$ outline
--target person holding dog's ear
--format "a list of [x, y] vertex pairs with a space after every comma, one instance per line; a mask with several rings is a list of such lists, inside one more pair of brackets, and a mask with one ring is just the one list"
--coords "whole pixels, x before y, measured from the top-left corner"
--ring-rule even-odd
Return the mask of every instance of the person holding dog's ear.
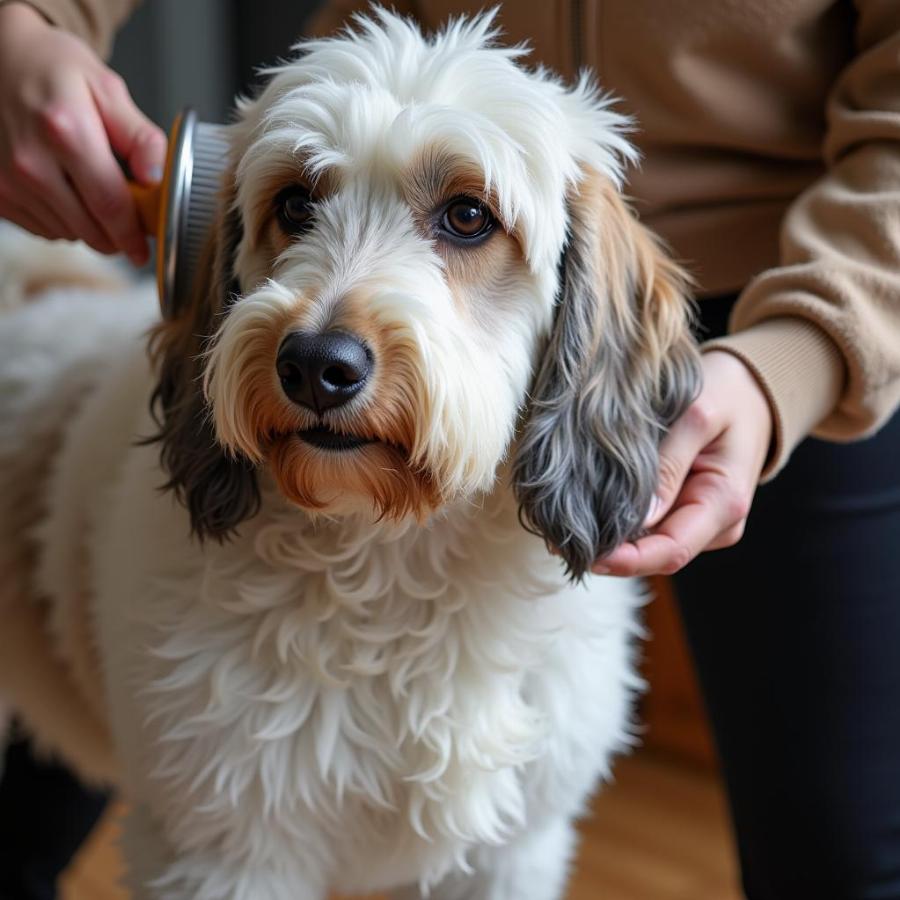
[[[733, 809], [746, 893], [750, 900], [796, 900], [801, 897], [900, 898], [900, 718], [893, 711], [900, 692], [900, 430], [900, 256], [900, 7], [896, 0], [756, 0], [742, 4], [625, 0], [554, 4], [509, 2], [499, 17], [510, 42], [529, 41], [536, 59], [570, 77], [585, 64], [637, 119], [644, 164], [629, 184], [638, 209], [697, 275], [705, 386], [663, 442], [659, 489], [642, 538], [597, 561], [595, 572], [617, 576], [673, 574], [715, 730]], [[139, 263], [147, 252], [113, 155], [117, 152], [144, 181], [158, 179], [165, 139], [134, 107], [123, 85], [96, 57], [133, 4], [130, 0], [15, 0], [0, 3], [0, 214], [46, 237], [81, 238], [102, 252], [123, 251]], [[433, 29], [451, 15], [481, 8], [451, 0], [404, 0], [397, 6]], [[327, 32], [365, 4], [343, 1], [328, 6], [313, 30]]]

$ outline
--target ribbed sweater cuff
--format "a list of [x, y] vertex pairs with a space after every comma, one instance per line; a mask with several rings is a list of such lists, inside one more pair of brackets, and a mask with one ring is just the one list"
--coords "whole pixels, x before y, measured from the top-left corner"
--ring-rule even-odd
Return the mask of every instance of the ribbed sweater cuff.
[[816, 325], [800, 317], [780, 317], [763, 321], [745, 330], [704, 344], [703, 351], [719, 350], [731, 353], [743, 361], [754, 375], [767, 396], [773, 419], [773, 437], [769, 456], [761, 476], [763, 482], [772, 479], [786, 463], [795, 446], [809, 434], [815, 426], [833, 410], [839, 399], [845, 377], [845, 366], [838, 347], [824, 331]]

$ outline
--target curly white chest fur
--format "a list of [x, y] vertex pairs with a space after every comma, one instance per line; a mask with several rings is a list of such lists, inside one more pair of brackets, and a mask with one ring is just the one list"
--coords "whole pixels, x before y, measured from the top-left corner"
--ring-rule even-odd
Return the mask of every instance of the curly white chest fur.
[[[576, 806], [622, 740], [629, 684], [627, 642], [633, 603], [629, 596], [565, 589], [540, 544], [522, 533], [512, 503], [499, 496], [488, 501], [495, 509], [464, 511], [420, 531], [311, 524], [290, 510], [264, 514], [233, 544], [210, 549], [189, 563], [171, 547], [164, 568], [141, 579], [129, 634], [142, 637], [124, 664], [143, 688], [127, 699], [134, 726], [140, 709], [145, 753], [140, 789], [173, 843], [182, 847], [226, 847], [248, 865], [264, 865], [270, 857], [290, 858], [344, 889], [387, 887], [419, 879], [434, 883], [455, 867], [463, 867], [470, 846], [502, 843], [548, 811]], [[140, 541], [135, 504], [129, 504], [130, 524], [119, 521], [114, 530]], [[104, 576], [116, 584], [122, 574], [107, 570]]]
[[539, 541], [520, 528], [512, 495], [500, 487], [479, 506], [454, 507], [424, 528], [311, 520], [265, 490], [263, 511], [230, 543], [200, 547], [189, 536], [185, 511], [160, 491], [155, 447], [135, 447], [130, 436], [150, 431], [143, 417], [150, 375], [138, 344], [117, 363], [110, 362], [101, 386], [70, 424], [50, 489], [65, 500], [43, 525], [42, 587], [54, 600], [57, 623], [65, 623], [86, 546], [97, 637], [104, 666], [109, 719], [131, 801], [153, 830], [158, 859], [141, 836], [133, 883], [162, 878], [175, 896], [281, 897], [276, 889], [235, 888], [225, 858], [246, 878], [284, 866], [284, 883], [368, 890], [417, 882], [436, 884], [446, 874], [465, 869], [474, 848], [503, 845], [541, 822], [575, 814], [615, 750], [627, 741], [628, 703], [634, 686], [629, 649], [636, 603], [633, 587], [604, 578], [573, 589]]

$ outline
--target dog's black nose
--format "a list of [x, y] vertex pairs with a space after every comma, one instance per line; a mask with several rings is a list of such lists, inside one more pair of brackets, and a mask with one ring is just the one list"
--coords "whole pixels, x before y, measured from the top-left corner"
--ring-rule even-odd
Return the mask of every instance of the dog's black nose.
[[282, 341], [277, 358], [277, 370], [283, 390], [289, 399], [318, 413], [345, 404], [361, 390], [369, 375], [372, 366], [371, 355], [367, 347], [359, 338], [342, 331], [330, 331], [322, 333], [294, 332]]

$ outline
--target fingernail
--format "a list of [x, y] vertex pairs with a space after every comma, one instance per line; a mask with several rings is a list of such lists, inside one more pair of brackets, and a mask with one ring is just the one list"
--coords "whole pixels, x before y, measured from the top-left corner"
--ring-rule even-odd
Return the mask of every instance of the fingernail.
[[609, 574], [611, 570], [608, 566], [602, 565], [596, 565], [592, 567], [593, 573], [600, 575], [605, 575]]
[[158, 165], [154, 165], [149, 168], [147, 172], [147, 178], [150, 183], [160, 183], [163, 177], [163, 171], [162, 167]]
[[650, 507], [643, 523], [644, 527], [647, 527], [653, 524], [658, 513], [662, 506], [662, 500], [656, 495], [654, 495], [651, 502]]

